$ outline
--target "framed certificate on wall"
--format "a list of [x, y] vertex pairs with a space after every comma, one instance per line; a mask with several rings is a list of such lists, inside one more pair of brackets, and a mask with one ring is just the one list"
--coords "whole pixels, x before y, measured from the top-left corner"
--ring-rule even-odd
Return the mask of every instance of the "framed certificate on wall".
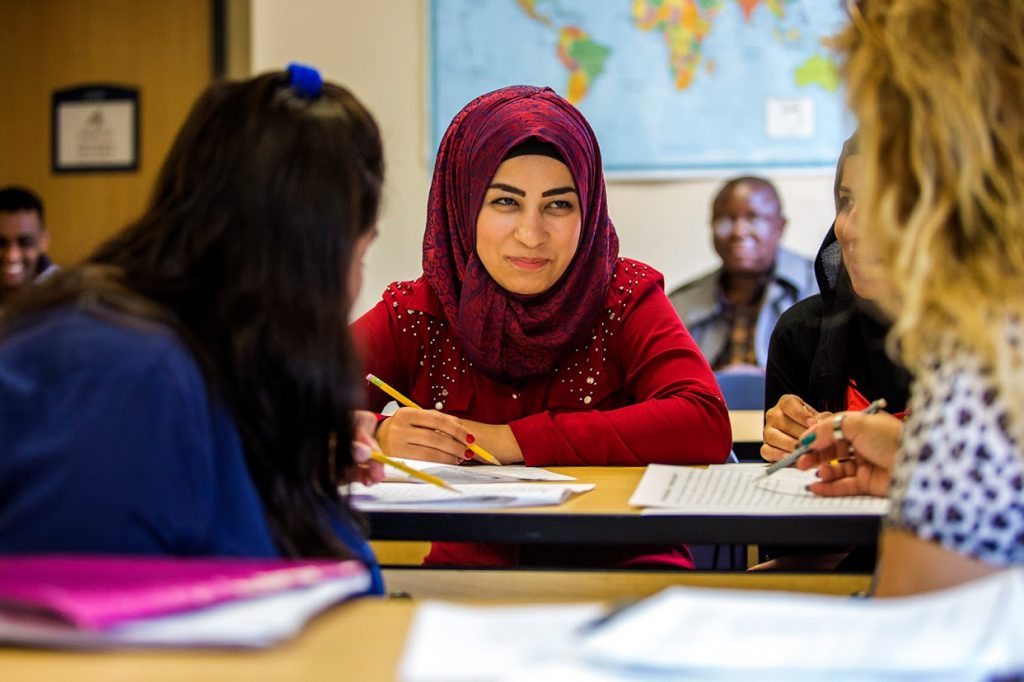
[[55, 173], [121, 171], [133, 171], [139, 168], [139, 88], [98, 84], [77, 86], [54, 91], [52, 98], [52, 168]]

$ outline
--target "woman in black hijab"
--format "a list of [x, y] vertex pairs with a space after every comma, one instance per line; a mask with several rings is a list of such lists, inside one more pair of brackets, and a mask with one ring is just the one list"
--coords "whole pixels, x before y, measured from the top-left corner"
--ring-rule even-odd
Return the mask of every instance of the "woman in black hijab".
[[835, 412], [862, 409], [872, 401], [884, 397], [889, 413], [903, 413], [909, 395], [909, 374], [891, 360], [884, 347], [889, 324], [872, 301], [877, 295], [877, 283], [873, 281], [857, 243], [859, 235], [856, 199], [862, 180], [861, 161], [854, 136], [846, 142], [838, 163], [834, 191], [837, 218], [825, 237], [814, 264], [820, 293], [796, 304], [781, 316], [771, 339], [766, 370], [765, 406], [771, 406], [766, 412], [761, 457], [773, 462], [793, 450], [800, 435], [809, 427]]
[[[890, 359], [885, 347], [889, 324], [874, 302], [881, 293], [858, 243], [860, 233], [856, 199], [864, 178], [855, 135], [845, 142], [837, 167], [834, 189], [836, 216], [823, 241], [814, 264], [820, 293], [795, 304], [781, 316], [770, 341], [766, 371], [765, 406], [772, 406], [766, 411], [761, 456], [772, 462], [791, 452], [806, 429], [840, 411], [864, 409], [872, 401], [884, 397], [889, 412], [902, 418], [908, 400], [910, 376]], [[758, 568], [872, 571], [875, 563], [874, 547], [762, 547], [762, 559], [773, 559]]]

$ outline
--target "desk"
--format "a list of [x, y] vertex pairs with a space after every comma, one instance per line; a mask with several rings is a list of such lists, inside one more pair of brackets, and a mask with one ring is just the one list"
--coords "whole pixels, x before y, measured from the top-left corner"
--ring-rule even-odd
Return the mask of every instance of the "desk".
[[840, 545], [851, 544], [871, 545], [876, 544], [881, 518], [877, 516], [781, 516], [777, 517], [688, 515], [682, 516], [641, 516], [639, 509], [628, 506], [628, 500], [643, 474], [644, 467], [550, 467], [553, 471], [577, 477], [578, 481], [596, 484], [596, 488], [558, 507], [528, 508], [500, 510], [430, 512], [367, 512], [371, 538], [375, 540], [414, 540], [511, 543], [610, 544], [666, 544], [681, 543], [728, 544]]
[[762, 442], [764, 423], [764, 413], [759, 410], [730, 410], [729, 415], [734, 445], [738, 443], [755, 443], [759, 446]]
[[[74, 681], [79, 682], [157, 682], [187, 680], [191, 682], [298, 680], [305, 682], [384, 682], [394, 679], [416, 604], [415, 600], [370, 598], [355, 601], [333, 609], [314, 620], [297, 639], [269, 650], [252, 652], [191, 650], [103, 652], [58, 652], [0, 648], [0, 669], [3, 680], [26, 682]], [[735, 582], [719, 574], [677, 573], [673, 582], [679, 584], [762, 589], [804, 589], [817, 592], [847, 594], [866, 585], [866, 578], [858, 584], [840, 576], [814, 576], [787, 574], [741, 574]], [[566, 595], [563, 601], [572, 601], [573, 595]]]
[[733, 451], [740, 461], [761, 461], [760, 449], [763, 441], [764, 413], [760, 410], [730, 410], [729, 415], [732, 432], [733, 446]]
[[741, 572], [590, 570], [402, 568], [392, 567], [383, 569], [385, 584], [391, 593], [405, 593], [417, 600], [430, 599], [449, 601], [478, 600], [526, 602], [550, 602], [591, 601], [614, 602], [646, 598], [668, 587], [681, 585], [712, 588], [749, 589], [843, 595], [870, 591], [871, 576], [860, 574], [810, 573], [790, 573], [770, 571]]

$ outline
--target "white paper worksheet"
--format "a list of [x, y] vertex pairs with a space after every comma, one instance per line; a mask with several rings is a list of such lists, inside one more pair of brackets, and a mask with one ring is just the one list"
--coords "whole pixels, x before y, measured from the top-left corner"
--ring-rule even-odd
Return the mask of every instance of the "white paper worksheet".
[[350, 498], [356, 508], [366, 511], [384, 511], [476, 509], [560, 505], [574, 494], [586, 492], [594, 488], [594, 484], [510, 483], [465, 484], [456, 486], [458, 493], [435, 486], [384, 482], [369, 487], [354, 483], [350, 489]]
[[[466, 682], [492, 679], [523, 664], [557, 654], [581, 626], [599, 617], [605, 609], [604, 605], [594, 603], [504, 607], [449, 604], [438, 602], [427, 602], [419, 605], [408, 638], [398, 677], [405, 682]], [[472, 633], [473, 646], [466, 646], [462, 633]]]
[[1019, 570], [1004, 572], [957, 587], [916, 596], [884, 599], [851, 599], [847, 597], [751, 591], [671, 588], [629, 609], [587, 637], [576, 651], [586, 660], [623, 671], [639, 666], [684, 678], [686, 672], [747, 671], [751, 679], [787, 679], [801, 671], [815, 674], [815, 679], [844, 679], [843, 672], [859, 671], [858, 679], [950, 679], [967, 680], [999, 677], [998, 672], [1024, 670], [1024, 574]]
[[[853, 599], [841, 596], [685, 587], [674, 587], [622, 609], [603, 614], [597, 605], [488, 606], [429, 602], [419, 607], [407, 641], [399, 675], [404, 682], [464, 681], [521, 682], [674, 682], [681, 679], [714, 682], [762, 680], [864, 682], [927, 680], [931, 682], [978, 682], [994, 679], [1017, 679], [1024, 668], [1024, 572], [1016, 568], [952, 588], [910, 597], [879, 599]], [[462, 633], [473, 633], [473, 646], [466, 646]]]
[[[569, 481], [576, 480], [574, 477], [549, 471], [543, 468], [520, 465], [507, 465], [501, 466], [489, 465], [461, 466], [418, 460], [394, 458], [398, 461], [419, 471], [433, 475], [450, 484], [479, 483], [513, 483], [517, 481]], [[408, 474], [396, 468], [385, 465], [385, 475], [388, 480], [419, 482]]]
[[686, 513], [700, 514], [789, 515], [843, 515], [886, 514], [889, 503], [887, 499], [864, 496], [820, 498], [805, 490], [806, 485], [814, 480], [813, 473], [787, 469], [767, 477], [763, 477], [763, 466], [726, 465], [718, 467], [700, 468], [652, 464], [648, 466], [630, 501], [630, 505], [650, 508], [645, 513], [661, 514]]

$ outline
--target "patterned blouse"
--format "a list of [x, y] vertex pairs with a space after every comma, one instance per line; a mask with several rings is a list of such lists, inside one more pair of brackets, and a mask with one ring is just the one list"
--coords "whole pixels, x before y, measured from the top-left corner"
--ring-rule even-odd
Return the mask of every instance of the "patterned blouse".
[[[893, 504], [887, 523], [943, 547], [994, 565], [1024, 564], [1024, 446], [1014, 438], [1011, 423], [1024, 418], [1024, 405], [1009, 405], [997, 389], [991, 372], [977, 358], [950, 342], [915, 382], [910, 406], [912, 411], [904, 432], [901, 453], [890, 494]], [[1006, 327], [1009, 340], [1018, 353], [1023, 347], [1024, 326], [1014, 321]]]

